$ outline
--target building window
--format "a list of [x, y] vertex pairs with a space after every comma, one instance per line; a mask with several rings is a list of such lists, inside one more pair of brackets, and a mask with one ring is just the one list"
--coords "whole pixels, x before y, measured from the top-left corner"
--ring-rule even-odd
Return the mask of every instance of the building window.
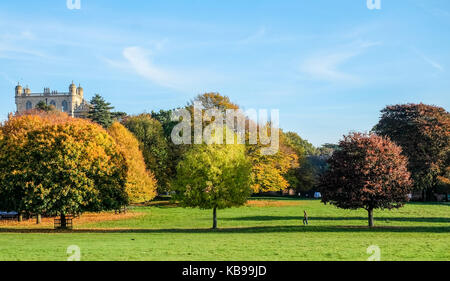
[[62, 111], [64, 112], [68, 112], [68, 105], [67, 101], [64, 100], [62, 103]]
[[56, 109], [56, 102], [53, 100], [51, 100], [50, 103], [50, 105], [54, 106]]
[[31, 110], [32, 109], [32, 105], [31, 101], [27, 101], [26, 104], [26, 110]]

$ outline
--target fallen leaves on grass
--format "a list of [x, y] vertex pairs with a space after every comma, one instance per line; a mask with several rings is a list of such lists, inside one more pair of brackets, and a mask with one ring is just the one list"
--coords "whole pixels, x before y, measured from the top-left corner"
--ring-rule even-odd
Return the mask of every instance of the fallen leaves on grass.
[[247, 200], [246, 206], [257, 207], [274, 207], [291, 206], [295, 206], [304, 205], [304, 203], [297, 201], [278, 201], [260, 200], [249, 200], [248, 202]]
[[[129, 212], [116, 214], [113, 212], [102, 212], [100, 213], [86, 213], [80, 216], [81, 217], [74, 218], [73, 223], [75, 227], [85, 224], [106, 221], [112, 221], [128, 219], [144, 215], [143, 213], [135, 212]], [[54, 220], [53, 216], [48, 218], [42, 218], [41, 224], [37, 225], [35, 219], [24, 220], [23, 222], [19, 222], [14, 220], [0, 220], [0, 228], [5, 227], [31, 228], [54, 227]]]

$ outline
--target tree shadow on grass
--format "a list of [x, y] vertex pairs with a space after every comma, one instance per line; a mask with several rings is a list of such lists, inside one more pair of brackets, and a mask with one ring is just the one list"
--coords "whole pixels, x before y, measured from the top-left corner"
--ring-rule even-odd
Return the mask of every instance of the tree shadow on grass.
[[408, 205], [421, 206], [445, 206], [450, 207], [450, 202], [409, 202]]
[[1, 228], [0, 233], [85, 233], [140, 233], [147, 234], [170, 233], [190, 234], [209, 233], [225, 234], [240, 233], [256, 234], [259, 233], [362, 233], [366, 232], [373, 233], [450, 233], [450, 226], [433, 226], [429, 227], [413, 226], [403, 226], [399, 227], [393, 226], [378, 226], [371, 228], [364, 226], [279, 226], [257, 226], [255, 227], [244, 227], [222, 228], [214, 230], [205, 228], [189, 229], [117, 229], [82, 229], [64, 230], [42, 229]]
[[[374, 217], [374, 220], [381, 222], [385, 221], [406, 222], [441, 223], [450, 223], [450, 218], [442, 217]], [[248, 216], [246, 217], [226, 218], [222, 218], [222, 220], [233, 221], [274, 221], [291, 220], [302, 221], [304, 216]], [[320, 221], [357, 221], [362, 220], [367, 221], [369, 217], [331, 217], [311, 216], [308, 218], [310, 222], [315, 220]]]
[[273, 196], [253, 196], [248, 198], [250, 199], [248, 200], [254, 200], [273, 201], [320, 201], [317, 199], [308, 199], [296, 197], [291, 197], [285, 196], [281, 197]]

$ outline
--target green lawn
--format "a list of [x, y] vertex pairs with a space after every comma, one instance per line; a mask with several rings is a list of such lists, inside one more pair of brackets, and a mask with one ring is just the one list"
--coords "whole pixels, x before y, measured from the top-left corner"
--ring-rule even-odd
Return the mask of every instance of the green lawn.
[[[390, 211], [375, 211], [375, 229], [367, 229], [367, 215], [365, 211], [351, 211], [341, 210], [331, 206], [325, 206], [318, 201], [267, 198], [261, 203], [278, 204], [278, 206], [261, 207], [249, 206], [218, 211], [220, 229], [214, 232], [209, 229], [212, 223], [212, 210], [186, 209], [164, 205], [148, 207], [136, 207], [131, 211], [145, 213], [141, 216], [124, 220], [77, 225], [73, 232], [57, 232], [35, 229], [33, 233], [24, 233], [23, 229], [0, 228], [0, 260], [67, 260], [66, 248], [75, 244], [81, 248], [81, 260], [295, 260], [350, 260], [365, 261], [369, 256], [365, 250], [371, 245], [378, 245], [381, 250], [381, 260], [450, 260], [450, 204], [412, 203], [401, 209]], [[306, 227], [301, 225], [303, 210], [307, 210], [310, 217], [310, 225]]]

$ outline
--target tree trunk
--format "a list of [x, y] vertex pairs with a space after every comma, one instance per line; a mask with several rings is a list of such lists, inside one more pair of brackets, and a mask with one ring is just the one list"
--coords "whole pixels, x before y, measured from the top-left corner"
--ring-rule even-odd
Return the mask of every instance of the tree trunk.
[[427, 196], [426, 200], [429, 201], [435, 201], [438, 199], [434, 196], [433, 189], [431, 188], [427, 188], [427, 189], [426, 195], [427, 194], [426, 198]]
[[368, 223], [369, 227], [373, 227], [374, 225], [373, 210], [373, 208], [369, 208], [371, 209], [368, 209]]
[[61, 229], [66, 229], [67, 227], [67, 223], [65, 214], [61, 214], [60, 217], [61, 225]]
[[41, 224], [41, 214], [37, 214], [36, 217], [36, 224]]
[[213, 229], [217, 229], [217, 209], [218, 208], [214, 207], [213, 212]]

